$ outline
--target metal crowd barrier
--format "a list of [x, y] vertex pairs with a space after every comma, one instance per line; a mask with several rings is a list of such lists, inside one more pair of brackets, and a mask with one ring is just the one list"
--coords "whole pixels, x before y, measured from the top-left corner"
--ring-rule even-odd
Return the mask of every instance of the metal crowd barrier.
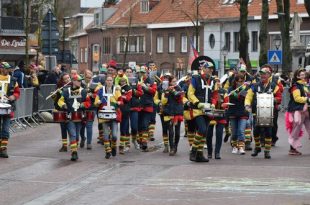
[[12, 121], [10, 130], [15, 133], [17, 129], [25, 129], [28, 127], [35, 127], [39, 125], [40, 121], [44, 121], [40, 115], [40, 112], [48, 111], [52, 111], [54, 108], [54, 103], [51, 98], [47, 100], [46, 99], [47, 96], [56, 89], [56, 84], [43, 84], [38, 88], [38, 92], [34, 92], [35, 88], [20, 88], [20, 98], [16, 102], [16, 107]]
[[285, 87], [282, 94], [281, 109], [281, 111], [285, 112], [286, 111], [287, 111], [290, 98], [289, 87]]

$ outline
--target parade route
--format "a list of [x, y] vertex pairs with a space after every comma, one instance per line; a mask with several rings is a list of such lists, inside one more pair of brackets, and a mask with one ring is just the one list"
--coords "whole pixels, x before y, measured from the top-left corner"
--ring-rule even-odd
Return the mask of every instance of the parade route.
[[[229, 143], [223, 143], [221, 160], [211, 159], [209, 163], [199, 164], [188, 161], [188, 146], [187, 139], [182, 137], [177, 155], [172, 157], [162, 153], [162, 149], [156, 149], [151, 152], [143, 153], [133, 148], [123, 156], [117, 156], [108, 160], [104, 158], [104, 150], [102, 145], [96, 144], [96, 139], [93, 140], [93, 150], [79, 149], [79, 155], [80, 159], [76, 162], [70, 162], [70, 153], [63, 153], [57, 152], [61, 145], [60, 138], [60, 127], [56, 124], [46, 124], [13, 134], [9, 146], [9, 152], [10, 158], [0, 160], [0, 204], [25, 204], [29, 205], [60, 204], [113, 204], [140, 205], [176, 204], [180, 205], [193, 204], [223, 204], [227, 205], [240, 204], [250, 205], [257, 204], [305, 205], [310, 204], [310, 166], [309, 162], [310, 156], [310, 143], [308, 136], [304, 136], [302, 152], [303, 156], [288, 156], [287, 134], [283, 126], [285, 125], [282, 112], [279, 119], [279, 131], [278, 135], [280, 139], [276, 147], [271, 150], [272, 160], [265, 160], [262, 153], [256, 158], [251, 157], [249, 151], [244, 156], [231, 154], [231, 149]], [[160, 122], [158, 121], [156, 129], [156, 141], [151, 145], [159, 145], [162, 140], [160, 133]], [[94, 139], [98, 135], [94, 125]]]

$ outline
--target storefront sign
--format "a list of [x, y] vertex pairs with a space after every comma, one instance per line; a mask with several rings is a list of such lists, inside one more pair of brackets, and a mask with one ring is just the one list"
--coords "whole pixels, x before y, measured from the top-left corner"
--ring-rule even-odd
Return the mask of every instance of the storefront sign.
[[12, 48], [25, 47], [26, 45], [26, 40], [24, 39], [14, 39], [10, 40], [3, 38], [2, 38], [0, 42], [1, 47], [14, 47]]

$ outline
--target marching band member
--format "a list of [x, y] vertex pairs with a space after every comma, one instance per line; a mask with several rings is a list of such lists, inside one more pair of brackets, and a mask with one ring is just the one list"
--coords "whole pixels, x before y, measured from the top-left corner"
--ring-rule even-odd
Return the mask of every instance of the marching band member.
[[210, 121], [215, 121], [214, 125], [210, 123], [207, 133], [207, 137], [206, 142], [207, 140], [208, 154], [208, 158], [210, 159], [212, 158], [213, 148], [212, 137], [213, 139], [213, 134], [214, 126], [216, 129], [216, 133], [215, 154], [215, 159], [221, 159], [220, 152], [222, 144], [222, 139], [224, 127], [227, 122], [224, 113], [224, 109], [226, 108], [226, 104], [223, 104], [228, 102], [228, 99], [224, 99], [224, 96], [226, 92], [224, 89], [220, 88], [220, 84], [219, 79], [218, 77], [215, 77], [216, 84], [215, 85], [216, 89], [218, 89], [218, 94], [217, 98], [213, 98], [212, 101], [212, 107], [213, 107], [218, 110], [222, 110], [223, 111], [221, 115], [222, 116], [216, 116], [210, 115], [208, 116]]
[[243, 75], [237, 74], [235, 77], [231, 87], [229, 87], [228, 92], [228, 96], [227, 94], [225, 98], [232, 104], [228, 106], [227, 114], [231, 124], [232, 130], [232, 138], [231, 143], [233, 148], [232, 151], [233, 155], [238, 153], [242, 155], [245, 154], [245, 130], [249, 114], [245, 109], [244, 103], [247, 92], [247, 87], [245, 83], [245, 76]]
[[[152, 116], [150, 120], [150, 123], [148, 129], [148, 137], [150, 141], [154, 141], [155, 140], [154, 135], [155, 131], [156, 119], [157, 107], [158, 107], [154, 101], [153, 106], [153, 111]], [[160, 75], [159, 71], [157, 69], [156, 65], [153, 61], [149, 61], [151, 62], [148, 62], [148, 70], [149, 74], [152, 73], [156, 73], [152, 75], [154, 75], [155, 80], [158, 79]], [[157, 84], [158, 87], [160, 82], [156, 82]], [[154, 80], [154, 79], [150, 79], [153, 80]]]
[[[273, 93], [274, 97], [274, 102], [277, 103], [281, 102], [281, 93], [279, 88], [278, 85], [271, 80], [271, 71], [269, 67], [270, 66], [262, 66], [261, 70], [259, 71], [260, 73], [261, 78], [260, 82], [258, 82], [252, 85], [250, 89], [248, 89], [245, 100], [245, 107], [248, 112], [252, 112], [252, 106], [253, 108], [253, 114], [255, 120], [256, 118], [255, 116], [257, 103], [256, 97], [256, 93]], [[255, 121], [254, 119], [254, 131], [255, 149], [253, 153], [252, 154], [253, 157], [256, 157], [261, 151], [261, 147], [260, 136], [263, 136], [265, 140], [265, 148], [264, 155], [266, 159], [270, 159], [271, 157], [270, 153], [271, 147], [271, 143], [272, 127], [262, 127], [256, 126]]]
[[[131, 68], [127, 68], [126, 71], [126, 75], [129, 79], [133, 79], [131, 80], [129, 80], [132, 91], [132, 97], [130, 101], [130, 117], [131, 137], [132, 142], [137, 150], [138, 148], [139, 150], [139, 145], [137, 141], [138, 129], [138, 117], [140, 110], [141, 112], [140, 101], [140, 97], [141, 97], [143, 93], [141, 85], [138, 82], [138, 78], [135, 78], [133, 74], [133, 70]], [[137, 71], [139, 71], [138, 68]]]
[[[188, 94], [189, 101], [195, 106], [194, 111], [193, 109], [193, 114], [197, 129], [197, 131], [190, 155], [190, 160], [198, 162], [208, 162], [209, 160], [203, 156], [203, 148], [206, 141], [205, 137], [207, 132], [207, 129], [209, 124], [209, 120], [205, 114], [204, 110], [210, 107], [212, 95], [217, 95], [217, 90], [212, 91], [209, 87], [213, 81], [212, 76], [211, 70], [208, 68], [213, 66], [213, 64], [209, 62], [205, 61], [205, 64], [199, 67], [193, 68], [192, 69], [200, 70], [198, 74], [193, 74], [191, 83], [189, 87]], [[195, 60], [199, 60], [199, 56], [198, 58]]]
[[[277, 137], [278, 125], [278, 119], [279, 113], [281, 102], [277, 102], [274, 107], [273, 125], [272, 130], [272, 146], [276, 146], [275, 145], [279, 138]], [[283, 85], [280, 79], [280, 75], [279, 77], [276, 73], [273, 77], [272, 75], [272, 81], [276, 83], [278, 85], [281, 96], [282, 96], [284, 89]], [[271, 70], [272, 70], [271, 66], [269, 66]]]
[[156, 92], [154, 98], [154, 104], [157, 105], [156, 109], [159, 114], [161, 122], [162, 128], [162, 132], [164, 147], [163, 153], [168, 153], [169, 151], [169, 143], [168, 130], [167, 123], [165, 123], [164, 118], [163, 108], [161, 100], [162, 100], [162, 95], [168, 87], [169, 85], [169, 77], [172, 75], [169, 73], [165, 73], [162, 77], [158, 79], [158, 84]]
[[185, 94], [184, 98], [185, 98], [184, 108], [185, 130], [187, 126], [187, 134], [186, 134], [190, 148], [191, 149], [194, 142], [196, 127], [196, 126], [193, 114], [193, 110], [194, 106], [193, 105], [188, 99], [188, 89], [191, 82], [191, 75], [188, 75], [185, 80], [185, 82], [182, 87], [182, 91], [183, 90]]
[[119, 153], [123, 155], [126, 148], [127, 150], [130, 146], [130, 134], [129, 129], [130, 109], [130, 102], [132, 98], [132, 90], [128, 83], [127, 84], [128, 78], [123, 77], [119, 79], [119, 84], [121, 88], [121, 96], [123, 101], [123, 105], [121, 107], [122, 117], [120, 125], [120, 130], [121, 134], [120, 139]]
[[177, 85], [177, 81], [175, 77], [171, 76], [169, 76], [169, 87], [162, 95], [161, 102], [163, 107], [164, 121], [164, 122], [168, 128], [169, 134], [170, 156], [174, 156], [176, 154], [180, 137], [180, 131], [181, 123], [183, 120], [183, 96], [184, 94], [182, 89]]
[[306, 78], [306, 71], [303, 69], [299, 69], [294, 72], [293, 82], [292, 80], [292, 85], [289, 91], [290, 93], [290, 99], [288, 107], [288, 112], [286, 118], [287, 123], [291, 124], [290, 129], [287, 128], [289, 132], [289, 142], [290, 146], [289, 155], [300, 155], [303, 154], [296, 149], [301, 148], [301, 136], [302, 138], [301, 130], [303, 125], [305, 125], [306, 131], [310, 137], [310, 121], [308, 107], [309, 102], [310, 104], [309, 91]]
[[[87, 94], [87, 91], [81, 87], [81, 83], [82, 79], [78, 74], [72, 76], [72, 85], [64, 90], [61, 97], [58, 102], [58, 106], [68, 111], [69, 120], [67, 126], [70, 138], [71, 157], [71, 161], [75, 161], [78, 160], [78, 145], [80, 130], [81, 128], [82, 112], [85, 108], [89, 108], [91, 105], [91, 100]], [[78, 119], [73, 119], [76, 117]]]
[[[58, 102], [62, 95], [62, 92], [65, 87], [69, 87], [68, 83], [69, 84], [71, 82], [70, 75], [66, 73], [63, 73], [60, 77], [60, 79], [57, 84], [57, 86], [58, 92], [53, 95], [52, 98], [54, 100], [54, 104], [55, 110], [60, 111], [65, 111], [63, 108], [58, 105]], [[68, 141], [67, 136], [68, 131], [67, 126], [67, 122], [61, 122], [60, 124], [61, 132], [62, 146], [59, 150], [59, 152], [67, 152]]]
[[10, 105], [11, 113], [3, 114], [0, 115], [1, 122], [0, 127], [1, 125], [0, 146], [0, 157], [3, 158], [7, 158], [9, 157], [7, 153], [7, 147], [10, 136], [10, 129], [9, 131], [11, 119], [14, 115], [15, 105], [15, 101], [19, 99], [20, 95], [20, 92], [18, 84], [16, 79], [8, 74], [11, 72], [9, 71], [13, 68], [6, 62], [2, 62], [0, 65], [0, 79], [1, 93], [1, 97], [0, 102], [4, 104], [8, 104]]
[[152, 115], [154, 108], [153, 106], [154, 102], [153, 98], [156, 92], [157, 87], [156, 83], [151, 80], [147, 73], [146, 67], [145, 66], [141, 66], [139, 74], [140, 80], [140, 85], [142, 86], [143, 94], [140, 99], [140, 104], [142, 108], [140, 112], [138, 117], [139, 123], [139, 128], [138, 126], [140, 138], [139, 143], [140, 141], [140, 148], [144, 151], [148, 151], [148, 145], [147, 147], [148, 139], [148, 129], [152, 116]]
[[[94, 103], [96, 95], [97, 90], [95, 89], [99, 86], [93, 87], [92, 86], [92, 78], [93, 74], [90, 70], [86, 70], [84, 76], [84, 82], [83, 82], [85, 87], [84, 87], [87, 91], [87, 93], [91, 101], [91, 105], [87, 110], [86, 108], [85, 117], [82, 122], [81, 132], [80, 130], [81, 139], [80, 148], [83, 148], [85, 145], [86, 138], [85, 137], [85, 130], [86, 128], [87, 142], [87, 149], [90, 150], [92, 149], [92, 144], [91, 146], [92, 141], [93, 131], [93, 124], [95, 113], [96, 108], [94, 107]], [[93, 85], [98, 85], [96, 84], [95, 84]]]
[[[112, 156], [116, 156], [117, 150], [117, 140], [118, 128], [118, 124], [121, 120], [122, 116], [119, 107], [123, 104], [123, 100], [122, 100], [120, 88], [119, 86], [117, 87], [113, 85], [113, 79], [111, 76], [107, 76], [106, 80], [105, 85], [100, 88], [97, 94], [95, 101], [95, 106], [98, 106], [101, 111], [105, 106], [109, 105], [108, 104], [108, 99], [110, 102], [110, 106], [113, 107], [116, 112], [116, 119], [99, 119], [99, 123], [102, 124], [104, 133], [104, 145], [106, 154], [105, 158], [108, 159]], [[111, 97], [107, 97], [110, 93]]]

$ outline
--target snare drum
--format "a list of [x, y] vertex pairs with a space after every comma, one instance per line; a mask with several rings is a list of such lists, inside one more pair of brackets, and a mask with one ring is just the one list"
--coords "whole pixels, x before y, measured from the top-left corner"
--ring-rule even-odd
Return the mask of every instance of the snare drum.
[[114, 110], [99, 110], [98, 114], [98, 118], [100, 119], [107, 120], [115, 120], [117, 117], [116, 111]]
[[224, 118], [225, 116], [225, 110], [219, 110], [216, 109], [212, 110], [208, 112], [206, 112], [206, 115], [211, 118]]
[[85, 111], [85, 120], [88, 121], [94, 121], [95, 115], [93, 111]]
[[66, 122], [67, 118], [67, 113], [63, 111], [53, 111], [53, 121], [59, 123]]
[[10, 114], [12, 110], [11, 109], [11, 105], [6, 103], [0, 103], [0, 115], [9, 115]]
[[83, 118], [83, 113], [82, 112], [74, 111], [75, 112], [71, 112], [71, 121], [74, 122], [81, 122]]
[[257, 93], [257, 101], [256, 120], [256, 126], [266, 127], [270, 127], [273, 126], [273, 121], [274, 101], [274, 97], [272, 93]]

